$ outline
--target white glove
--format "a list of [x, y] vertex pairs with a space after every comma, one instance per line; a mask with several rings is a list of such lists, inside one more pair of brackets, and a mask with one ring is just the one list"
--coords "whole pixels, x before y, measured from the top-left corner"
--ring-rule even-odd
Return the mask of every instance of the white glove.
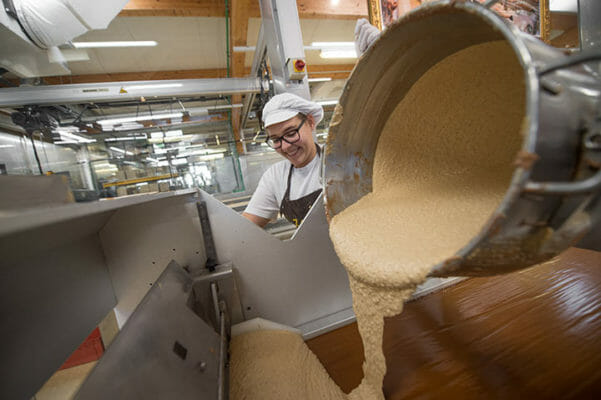
[[355, 37], [355, 47], [358, 57], [364, 54], [365, 51], [379, 38], [380, 32], [377, 28], [371, 25], [365, 18], [362, 18], [357, 20], [354, 33]]

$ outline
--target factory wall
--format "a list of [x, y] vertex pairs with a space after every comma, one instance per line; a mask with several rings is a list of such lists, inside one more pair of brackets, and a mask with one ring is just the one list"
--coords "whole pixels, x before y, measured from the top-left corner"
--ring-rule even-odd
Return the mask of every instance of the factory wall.
[[[31, 142], [28, 138], [20, 137], [6, 133], [0, 131], [0, 173], [12, 175], [39, 175], [39, 172]], [[79, 164], [76, 151], [68, 148], [41, 141], [35, 140], [35, 144], [42, 167], [44, 173], [51, 171], [55, 173], [68, 173], [71, 180], [71, 184], [72, 188], [85, 188], [81, 165]]]
[[[217, 194], [250, 195], [255, 191], [262, 175], [270, 166], [283, 159], [278, 153], [267, 151], [269, 152], [244, 154], [239, 156], [240, 170], [242, 174], [243, 187], [239, 187], [234, 166], [236, 162], [236, 158], [229, 156], [212, 161], [214, 178], [218, 185]], [[51, 171], [55, 173], [69, 173], [72, 189], [94, 189], [88, 165], [89, 157], [84, 147], [79, 152], [71, 148], [42, 141], [35, 140], [36, 147], [44, 173]], [[38, 168], [30, 139], [26, 137], [21, 137], [0, 131], [0, 173], [12, 175], [39, 175]]]

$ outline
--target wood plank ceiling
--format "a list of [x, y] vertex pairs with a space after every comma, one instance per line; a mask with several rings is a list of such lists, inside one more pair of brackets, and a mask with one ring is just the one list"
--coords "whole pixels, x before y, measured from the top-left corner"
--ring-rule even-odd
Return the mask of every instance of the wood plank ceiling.
[[[229, 46], [229, 71], [225, 67], [213, 68], [190, 69], [146, 70], [142, 66], [139, 71], [112, 71], [104, 73], [76, 73], [72, 75], [59, 77], [47, 77], [43, 80], [48, 84], [105, 82], [112, 81], [213, 78], [242, 77], [249, 75], [248, 60], [253, 58], [245, 53], [232, 51], [234, 46], [247, 46], [255, 44], [249, 42], [256, 39], [249, 39], [249, 20], [260, 18], [259, 0], [230, 0], [228, 4], [230, 39]], [[226, 1], [222, 0], [131, 0], [117, 17], [191, 17], [224, 18], [226, 14]], [[347, 20], [352, 23], [359, 18], [367, 16], [367, 0], [298, 0], [297, 5], [300, 19], [325, 20]], [[334, 79], [346, 79], [354, 66], [354, 60], [344, 60], [343, 63], [318, 63], [314, 62], [309, 64], [309, 77], [328, 77]], [[312, 25], [309, 29], [315, 29]]]

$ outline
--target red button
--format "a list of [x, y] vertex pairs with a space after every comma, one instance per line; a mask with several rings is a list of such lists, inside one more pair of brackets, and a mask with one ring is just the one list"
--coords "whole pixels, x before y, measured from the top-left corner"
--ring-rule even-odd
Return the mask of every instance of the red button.
[[303, 60], [297, 60], [295, 63], [295, 69], [300, 72], [301, 71], [303, 70], [306, 64], [305, 63]]

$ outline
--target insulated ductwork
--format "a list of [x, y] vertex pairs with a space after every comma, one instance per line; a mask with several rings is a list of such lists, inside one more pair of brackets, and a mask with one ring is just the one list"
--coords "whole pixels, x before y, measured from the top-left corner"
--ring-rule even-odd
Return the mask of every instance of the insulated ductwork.
[[0, 65], [22, 77], [44, 76], [70, 73], [66, 66], [49, 65], [49, 58], [55, 62], [61, 60], [60, 51], [55, 47], [69, 42], [76, 37], [81, 35], [89, 30], [106, 28], [110, 22], [128, 2], [128, 0], [108, 0], [100, 1], [78, 0], [3, 0], [3, 11], [0, 11], [0, 40], [3, 44], [3, 53], [0, 57]]

